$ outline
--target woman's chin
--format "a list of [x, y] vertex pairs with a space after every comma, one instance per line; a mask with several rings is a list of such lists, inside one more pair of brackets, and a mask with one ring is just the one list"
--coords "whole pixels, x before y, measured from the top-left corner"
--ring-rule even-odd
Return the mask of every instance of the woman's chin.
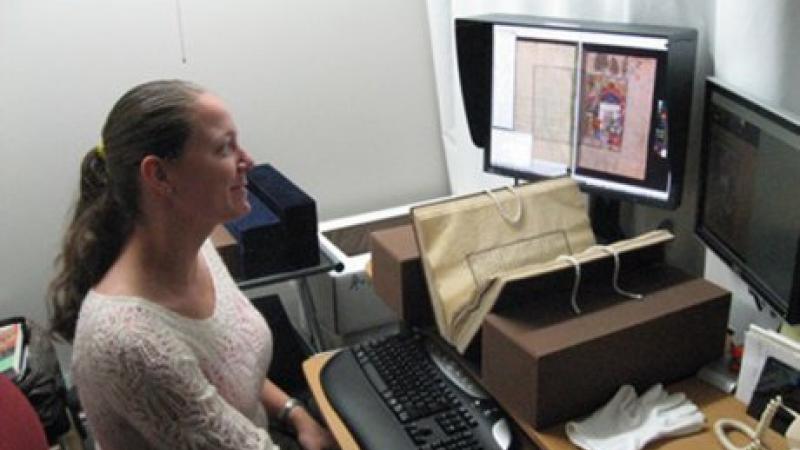
[[252, 207], [251, 207], [250, 203], [245, 201], [245, 202], [232, 208], [232, 211], [228, 218], [226, 218], [225, 222], [238, 219], [243, 217], [247, 215], [251, 212]]

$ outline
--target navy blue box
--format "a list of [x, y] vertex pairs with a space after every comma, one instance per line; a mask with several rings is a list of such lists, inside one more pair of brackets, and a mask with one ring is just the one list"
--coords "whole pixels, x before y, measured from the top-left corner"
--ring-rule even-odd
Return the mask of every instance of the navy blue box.
[[301, 268], [319, 264], [319, 246], [317, 233], [318, 225], [315, 200], [307, 194], [279, 171], [269, 164], [258, 165], [248, 173], [248, 188], [278, 216], [283, 226], [285, 243], [283, 257], [288, 268], [293, 269]]
[[274, 247], [282, 239], [283, 233], [282, 225], [278, 216], [252, 193], [248, 190], [248, 199], [252, 209], [250, 213], [238, 219], [229, 222], [224, 225], [237, 241], [239, 252], [240, 265], [243, 275], [247, 278], [262, 276], [280, 270], [280, 264], [276, 257]]
[[256, 166], [248, 175], [248, 198], [252, 208], [251, 212], [245, 216], [224, 224], [237, 241], [244, 278], [251, 278], [313, 266], [319, 264], [319, 247], [317, 233], [317, 223], [316, 206], [314, 200], [269, 164]]

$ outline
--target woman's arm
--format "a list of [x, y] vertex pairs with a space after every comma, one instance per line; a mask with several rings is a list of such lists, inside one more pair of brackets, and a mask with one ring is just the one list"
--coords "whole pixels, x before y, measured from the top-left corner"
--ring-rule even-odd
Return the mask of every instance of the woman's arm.
[[[305, 450], [321, 450], [338, 448], [330, 432], [319, 425], [303, 406], [298, 406], [291, 409], [283, 419], [297, 432], [297, 440]], [[261, 399], [269, 416], [273, 420], [278, 419], [290, 398], [283, 390], [266, 378], [262, 388]]]

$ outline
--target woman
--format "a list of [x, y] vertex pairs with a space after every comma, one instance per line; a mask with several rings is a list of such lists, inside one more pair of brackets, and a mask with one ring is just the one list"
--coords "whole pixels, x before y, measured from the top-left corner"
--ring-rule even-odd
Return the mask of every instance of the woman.
[[297, 433], [299, 445], [308, 450], [333, 448], [333, 438], [295, 401], [264, 377], [272, 354], [272, 335], [265, 322], [236, 286], [207, 237], [215, 226], [249, 212], [245, 175], [254, 162], [237, 141], [237, 130], [227, 110], [218, 98], [194, 84], [176, 80], [151, 82], [135, 87], [121, 97], [108, 115], [100, 144], [85, 155], [81, 169], [80, 197], [59, 258], [61, 269], [51, 288], [54, 331], [74, 343], [72, 374], [95, 437], [103, 450], [134, 449], [277, 449], [266, 430], [267, 416], [286, 421]]

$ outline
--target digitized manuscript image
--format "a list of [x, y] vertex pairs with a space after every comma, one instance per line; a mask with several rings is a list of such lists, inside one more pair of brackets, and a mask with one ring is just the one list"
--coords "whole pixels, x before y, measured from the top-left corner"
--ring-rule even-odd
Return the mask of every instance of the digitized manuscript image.
[[531, 159], [542, 160], [567, 165], [571, 163], [573, 124], [573, 100], [575, 93], [576, 45], [568, 43], [555, 43], [524, 39], [519, 39], [516, 45], [514, 116], [514, 129], [531, 135]]
[[644, 179], [647, 160], [648, 140], [650, 131], [657, 59], [600, 52], [588, 51], [584, 53], [582, 80], [582, 98], [579, 117], [580, 141], [577, 164], [581, 168], [595, 170], [640, 180]]

